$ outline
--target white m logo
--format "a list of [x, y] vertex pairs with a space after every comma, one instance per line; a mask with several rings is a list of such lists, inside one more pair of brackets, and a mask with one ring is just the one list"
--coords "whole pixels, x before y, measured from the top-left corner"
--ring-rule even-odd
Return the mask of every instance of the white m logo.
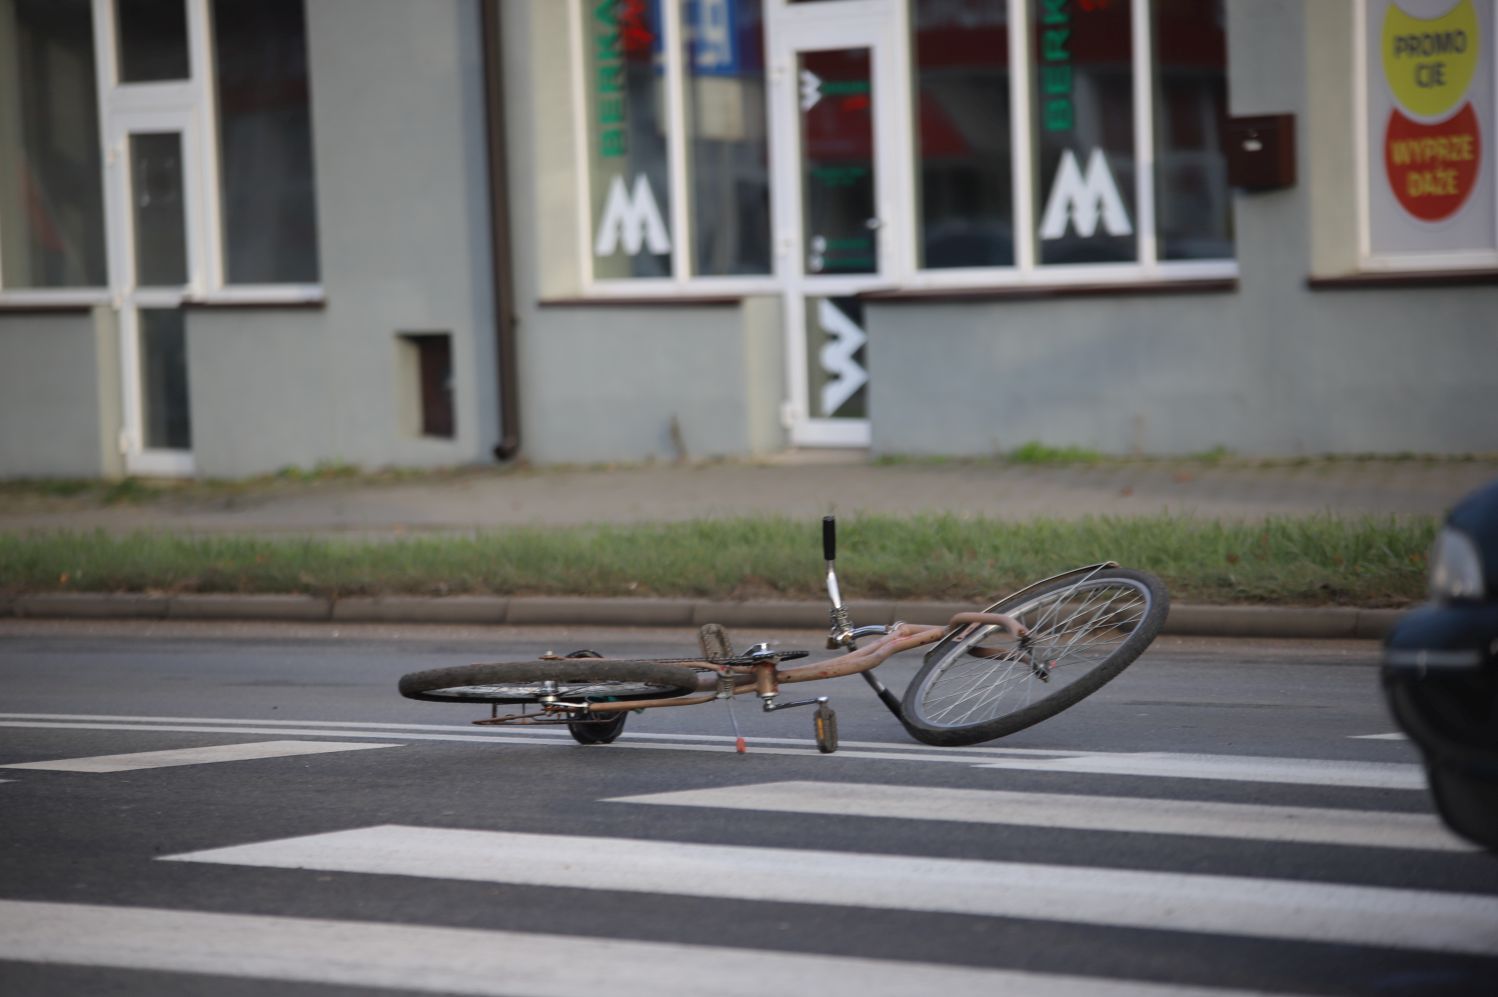
[[639, 253], [643, 244], [654, 255], [668, 254], [671, 250], [670, 238], [646, 176], [642, 173], [636, 176], [632, 193], [626, 190], [623, 176], [615, 176], [611, 183], [606, 203], [595, 241], [595, 256], [608, 256], [615, 253], [621, 241], [627, 254], [633, 256]]
[[1089, 157], [1085, 177], [1079, 167], [1075, 156], [1069, 149], [1064, 152], [1047, 203], [1039, 232], [1041, 240], [1059, 239], [1065, 235], [1069, 222], [1074, 224], [1079, 237], [1090, 238], [1095, 234], [1100, 217], [1107, 234], [1114, 236], [1132, 235], [1132, 227], [1118, 191], [1101, 150], [1095, 148]]

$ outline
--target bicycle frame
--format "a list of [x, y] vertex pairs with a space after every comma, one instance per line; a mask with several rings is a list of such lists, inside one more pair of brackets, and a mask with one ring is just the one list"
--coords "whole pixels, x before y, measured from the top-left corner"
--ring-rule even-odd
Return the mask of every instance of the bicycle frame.
[[[748, 663], [722, 663], [705, 660], [687, 663], [701, 670], [697, 692], [680, 697], [625, 702], [581, 704], [592, 714], [608, 714], [651, 708], [695, 705], [752, 692], [759, 697], [766, 712], [822, 702], [827, 698], [782, 704], [775, 702], [781, 684], [830, 679], [860, 673], [894, 716], [904, 718], [898, 699], [870, 673], [893, 655], [968, 632], [969, 627], [992, 625], [1020, 640], [1028, 634], [1024, 627], [1010, 616], [986, 611], [955, 613], [945, 625], [933, 626], [897, 622], [887, 625], [854, 626], [842, 599], [835, 569], [835, 520], [830, 515], [823, 520], [823, 547], [827, 566], [826, 587], [831, 606], [827, 648], [847, 648], [846, 654], [827, 660], [781, 669], [777, 655], [764, 645], [757, 645], [746, 657], [759, 659]], [[880, 639], [860, 649], [857, 641], [873, 636]], [[1096, 571], [1105, 564], [1076, 571]]]

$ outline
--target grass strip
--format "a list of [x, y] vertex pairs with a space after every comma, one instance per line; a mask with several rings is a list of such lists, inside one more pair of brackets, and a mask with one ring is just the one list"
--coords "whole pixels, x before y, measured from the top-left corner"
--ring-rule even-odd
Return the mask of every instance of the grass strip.
[[[814, 599], [823, 595], [819, 522], [754, 517], [649, 525], [514, 529], [466, 536], [442, 535], [371, 541], [139, 533], [127, 536], [69, 532], [0, 536], [0, 592], [306, 593], [330, 596], [488, 594]], [[1427, 551], [1438, 524], [1432, 517], [1342, 519], [1329, 516], [1239, 523], [1174, 516], [1011, 522], [946, 515], [864, 516], [839, 521], [839, 572], [845, 598], [987, 600], [1070, 566], [1107, 559], [1158, 573], [1181, 603], [1403, 606], [1424, 596]]]

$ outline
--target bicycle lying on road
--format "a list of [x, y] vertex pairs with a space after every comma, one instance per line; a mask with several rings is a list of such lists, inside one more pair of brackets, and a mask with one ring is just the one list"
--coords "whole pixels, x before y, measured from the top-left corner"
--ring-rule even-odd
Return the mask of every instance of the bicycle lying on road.
[[[435, 702], [491, 704], [490, 716], [472, 722], [481, 725], [565, 724], [574, 739], [583, 744], [606, 744], [618, 738], [630, 711], [701, 704], [753, 693], [766, 713], [812, 705], [817, 748], [828, 754], [837, 748], [836, 716], [825, 696], [794, 702], [779, 702], [780, 686], [859, 673], [914, 739], [937, 746], [966, 745], [1003, 737], [1051, 717], [1096, 691], [1139, 657], [1159, 633], [1170, 607], [1166, 589], [1154, 575], [1101, 561], [1033, 583], [979, 612], [960, 612], [938, 627], [904, 623], [855, 627], [842, 600], [835, 570], [835, 520], [827, 516], [822, 523], [826, 584], [831, 607], [827, 649], [847, 652], [834, 658], [783, 668], [783, 663], [807, 657], [808, 651], [779, 649], [763, 642], [736, 653], [721, 625], [707, 623], [699, 632], [701, 655], [690, 659], [610, 660], [591, 650], [525, 662], [493, 662], [415, 672], [401, 677], [398, 690], [408, 698]], [[929, 645], [923, 665], [902, 697], [895, 696], [871, 672], [894, 654]], [[500, 705], [519, 706], [521, 711], [500, 715]], [[734, 720], [737, 748], [746, 750]]]

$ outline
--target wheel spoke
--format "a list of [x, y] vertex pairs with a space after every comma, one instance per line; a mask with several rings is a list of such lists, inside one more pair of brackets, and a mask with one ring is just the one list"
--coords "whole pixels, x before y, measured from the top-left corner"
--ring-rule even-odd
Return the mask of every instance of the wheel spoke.
[[1030, 708], [1059, 693], [1111, 659], [1145, 621], [1153, 605], [1151, 591], [1130, 578], [1092, 577], [1037, 597], [1030, 603], [1009, 612], [1026, 626], [1027, 636], [1009, 644], [984, 645], [997, 628], [979, 627], [958, 642], [923, 681], [916, 700], [921, 717], [932, 726], [958, 729], [979, 725]]

